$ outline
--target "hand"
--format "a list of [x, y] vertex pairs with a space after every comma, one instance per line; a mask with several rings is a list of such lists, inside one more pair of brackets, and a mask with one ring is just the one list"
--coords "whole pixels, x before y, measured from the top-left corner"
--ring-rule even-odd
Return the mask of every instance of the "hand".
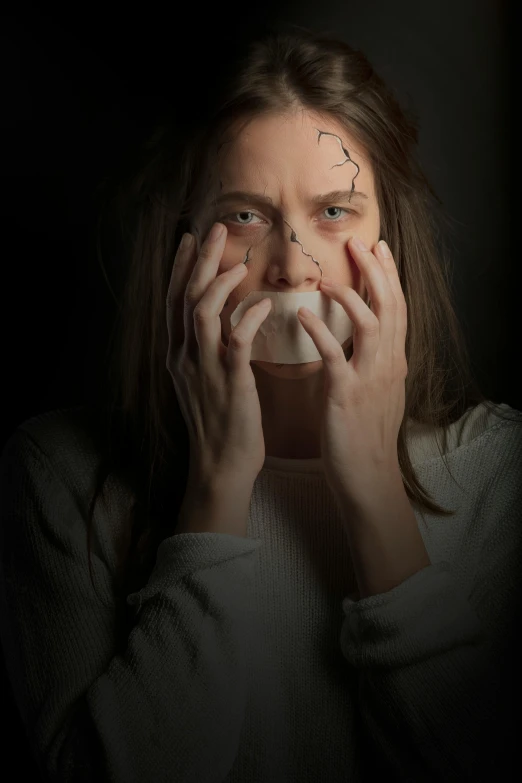
[[245, 479], [245, 483], [254, 482], [264, 463], [265, 451], [260, 404], [254, 376], [250, 364], [252, 342], [259, 327], [271, 310], [260, 301], [248, 309], [230, 335], [227, 348], [222, 344], [220, 314], [227, 298], [248, 272], [242, 263], [216, 277], [226, 241], [226, 228], [222, 225], [222, 234], [216, 239], [207, 236], [195, 263], [195, 241], [187, 247], [180, 246], [176, 254], [167, 296], [167, 321], [169, 344], [166, 365], [173, 380], [177, 398], [190, 435], [190, 476], [209, 482], [234, 476], [236, 487]]
[[303, 307], [298, 312], [301, 323], [314, 342], [323, 360], [325, 378], [323, 415], [321, 433], [321, 450], [326, 480], [335, 494], [345, 505], [347, 501], [356, 509], [362, 508], [381, 491], [387, 490], [390, 481], [395, 484], [401, 481], [397, 450], [397, 440], [405, 409], [405, 379], [407, 375], [405, 344], [407, 325], [407, 308], [393, 257], [386, 257], [378, 244], [372, 251], [358, 249], [351, 237], [349, 250], [361, 272], [371, 299], [372, 311], [353, 288], [346, 286], [327, 286], [322, 280], [321, 290], [341, 305], [354, 324], [353, 353], [348, 362], [340, 344], [323, 321], [313, 314], [302, 317]]

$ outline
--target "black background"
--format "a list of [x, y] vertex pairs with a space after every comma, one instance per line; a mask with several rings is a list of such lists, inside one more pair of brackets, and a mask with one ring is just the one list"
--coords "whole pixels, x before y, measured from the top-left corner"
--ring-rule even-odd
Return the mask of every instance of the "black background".
[[[453, 288], [478, 380], [489, 397], [522, 410], [522, 395], [518, 377], [521, 308], [519, 303], [521, 255], [518, 246], [520, 199], [519, 41], [513, 4], [475, 0], [427, 2], [315, 2], [275, 3], [230, 2], [213, 7], [139, 4], [134, 9], [109, 3], [70, 4], [66, 12], [25, 4], [0, 18], [2, 195], [1, 370], [2, 413], [0, 446], [20, 422], [40, 412], [88, 402], [104, 373], [104, 356], [116, 309], [97, 262], [94, 241], [97, 184], [116, 169], [123, 156], [152, 128], [157, 107], [172, 102], [180, 113], [194, 112], [239, 42], [259, 33], [265, 24], [280, 20], [334, 33], [365, 52], [380, 74], [391, 83], [404, 105], [415, 108], [421, 124], [420, 153], [425, 169], [454, 222], [448, 238], [453, 251]], [[23, 772], [26, 756], [18, 755], [18, 720], [13, 712], [3, 746], [16, 760], [16, 780]]]

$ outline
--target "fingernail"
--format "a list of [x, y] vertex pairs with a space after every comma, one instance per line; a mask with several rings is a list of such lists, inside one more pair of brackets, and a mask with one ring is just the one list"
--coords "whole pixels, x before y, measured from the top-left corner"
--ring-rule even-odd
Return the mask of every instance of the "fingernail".
[[378, 244], [382, 254], [384, 257], [389, 258], [391, 257], [391, 253], [389, 248], [387, 244], [384, 240], [380, 240]]
[[215, 224], [214, 224], [210, 232], [209, 237], [210, 241], [216, 241], [221, 235], [224, 229], [224, 228], [223, 224], [217, 223]]
[[185, 250], [187, 249], [192, 245], [193, 237], [191, 233], [184, 233], [182, 237], [182, 239], [180, 245], [181, 250]]
[[364, 243], [361, 239], [357, 237], [353, 237], [352, 240], [354, 246], [358, 249], [362, 251], [366, 251], [368, 249]]

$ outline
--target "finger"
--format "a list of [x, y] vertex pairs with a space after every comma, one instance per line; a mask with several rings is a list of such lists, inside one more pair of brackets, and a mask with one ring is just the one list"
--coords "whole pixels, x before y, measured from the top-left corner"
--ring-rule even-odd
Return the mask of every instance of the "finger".
[[167, 328], [169, 339], [169, 354], [173, 343], [183, 342], [183, 308], [185, 289], [192, 270], [190, 259], [194, 256], [195, 244], [194, 237], [189, 233], [184, 233], [176, 253], [171, 273], [166, 300], [166, 312]]
[[[251, 306], [243, 315], [241, 319], [229, 335], [227, 351], [227, 363], [231, 371], [235, 374], [236, 378], [246, 377], [245, 370], [250, 369], [250, 365], [253, 341], [259, 328], [268, 315], [271, 309], [271, 299], [264, 299]], [[248, 378], [252, 379], [251, 370], [248, 374]]]
[[[378, 257], [387, 276], [397, 304], [395, 335], [394, 350], [395, 358], [404, 357], [405, 351], [405, 345], [407, 330], [407, 305], [401, 284], [398, 269], [395, 261], [386, 243], [385, 249], [380, 241], [377, 246]], [[384, 254], [386, 249], [389, 254], [389, 255]]]
[[347, 370], [347, 362], [341, 345], [323, 321], [311, 311], [306, 308], [300, 307], [297, 313], [300, 322], [313, 341], [323, 361], [326, 385], [329, 394], [334, 400], [339, 394], [339, 402], [342, 398], [342, 390]]
[[244, 264], [237, 264], [231, 269], [221, 274], [208, 286], [206, 292], [193, 310], [192, 328], [194, 332], [198, 348], [200, 361], [208, 364], [213, 362], [215, 364], [217, 359], [224, 354], [224, 348], [221, 337], [221, 321], [220, 316], [226, 300], [232, 291], [248, 273]]
[[[197, 346], [194, 330], [194, 309], [200, 301], [210, 284], [215, 280], [225, 245], [227, 232], [225, 227], [220, 223], [214, 225], [202, 245], [197, 260], [185, 289], [184, 310], [185, 350], [190, 355], [196, 356]], [[217, 226], [223, 228], [218, 237], [213, 233]]]
[[[353, 340], [353, 349], [350, 361], [359, 374], [363, 377], [368, 377], [372, 374], [375, 363], [375, 358], [379, 348], [380, 334], [380, 326], [377, 317], [368, 307], [356, 291], [348, 286], [335, 286], [327, 287], [322, 283], [321, 290], [341, 305], [354, 325]], [[320, 324], [327, 328], [319, 318], [314, 317], [314, 323], [318, 322], [316, 329], [319, 335], [319, 330], [324, 334]], [[327, 360], [337, 363], [337, 359], [333, 354], [334, 347], [332, 342], [330, 354], [332, 358]], [[332, 336], [341, 350], [341, 354], [346, 362], [342, 349], [337, 339]], [[320, 354], [322, 349], [316, 344]], [[339, 363], [343, 364], [339, 355]], [[311, 335], [315, 343], [315, 336]]]
[[221, 223], [215, 223], [202, 244], [198, 254], [198, 258], [193, 270], [187, 286], [186, 295], [186, 300], [195, 305], [201, 298], [210, 284], [216, 277], [223, 252], [226, 243], [227, 233], [226, 227]]
[[370, 296], [372, 311], [378, 319], [380, 340], [379, 352], [391, 361], [393, 357], [396, 323], [397, 303], [388, 276], [378, 258], [368, 249], [358, 248], [355, 242], [356, 237], [350, 237], [350, 251], [361, 272]]

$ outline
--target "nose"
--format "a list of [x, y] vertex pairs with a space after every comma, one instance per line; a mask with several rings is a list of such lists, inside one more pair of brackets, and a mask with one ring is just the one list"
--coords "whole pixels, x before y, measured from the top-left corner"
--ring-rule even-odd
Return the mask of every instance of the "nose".
[[277, 247], [272, 250], [273, 254], [267, 273], [270, 282], [274, 287], [290, 288], [295, 291], [302, 290], [317, 290], [322, 274], [322, 268], [319, 260], [306, 248], [305, 244], [292, 226], [285, 221], [283, 236]]

